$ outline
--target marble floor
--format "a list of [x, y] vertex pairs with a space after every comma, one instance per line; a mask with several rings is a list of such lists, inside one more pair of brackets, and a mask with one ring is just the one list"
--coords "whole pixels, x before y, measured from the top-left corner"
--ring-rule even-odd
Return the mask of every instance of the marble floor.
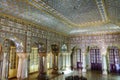
[[[87, 73], [81, 74], [81, 72], [79, 71], [72, 71], [68, 70], [70, 71], [64, 71], [64, 74], [56, 75], [54, 75], [49, 72], [48, 75], [50, 79], [51, 80], [65, 80], [65, 77], [72, 75], [75, 76], [73, 75], [77, 75], [81, 76], [82, 75], [88, 79], [86, 80], [120, 80], [120, 74], [114, 74], [102, 75], [102, 73], [98, 71], [87, 71]], [[25, 80], [39, 80], [41, 79], [37, 79], [38, 73], [33, 73], [35, 74], [32, 74], [28, 77], [30, 78]], [[8, 79], [11, 80], [18, 80], [16, 79]]]

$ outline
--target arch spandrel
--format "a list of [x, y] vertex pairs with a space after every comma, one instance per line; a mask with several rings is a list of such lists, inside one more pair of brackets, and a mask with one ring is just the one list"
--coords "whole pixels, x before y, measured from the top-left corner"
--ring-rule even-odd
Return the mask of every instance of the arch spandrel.
[[24, 51], [24, 47], [23, 42], [15, 37], [8, 37], [10, 38], [5, 38], [3, 44], [4, 45], [5, 43], [6, 45], [5, 40], [9, 40], [8, 41], [10, 40], [13, 41], [16, 47], [16, 52], [19, 53], [23, 53]]

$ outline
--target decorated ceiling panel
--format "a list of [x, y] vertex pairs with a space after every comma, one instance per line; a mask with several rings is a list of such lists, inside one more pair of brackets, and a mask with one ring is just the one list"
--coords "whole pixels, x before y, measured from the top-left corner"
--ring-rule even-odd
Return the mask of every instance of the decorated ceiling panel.
[[105, 3], [108, 15], [109, 19], [114, 22], [120, 22], [120, 0], [105, 0]]
[[99, 10], [95, 0], [41, 0], [43, 1], [51, 7], [53, 8], [61, 14], [72, 22], [76, 24], [82, 24], [87, 22], [91, 22], [98, 21], [102, 20], [102, 18], [99, 12]]

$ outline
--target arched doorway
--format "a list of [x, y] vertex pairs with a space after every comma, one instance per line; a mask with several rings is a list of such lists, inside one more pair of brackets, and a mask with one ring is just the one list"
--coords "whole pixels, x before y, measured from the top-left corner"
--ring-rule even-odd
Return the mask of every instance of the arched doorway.
[[82, 59], [83, 61], [82, 57], [81, 50], [82, 49], [74, 47], [72, 50], [71, 58], [72, 62], [72, 69], [82, 69]]
[[109, 55], [109, 64], [110, 72], [119, 73], [120, 73], [120, 52], [118, 48], [119, 47], [114, 46], [110, 46], [112, 47], [109, 47], [108, 51]]
[[3, 62], [2, 71], [2, 78], [5, 79], [12, 78], [17, 76], [18, 61], [18, 57], [17, 54], [20, 53], [18, 54], [23, 53], [24, 49], [24, 47], [21, 41], [19, 40], [15, 37], [14, 38], [10, 37], [8, 38], [3, 40], [2, 56], [3, 60], [2, 58]]
[[76, 55], [77, 59], [76, 57], [77, 61], [77, 69], [82, 69], [82, 61], [83, 59], [82, 58], [81, 49], [77, 49], [76, 51]]
[[100, 50], [96, 45], [95, 47], [91, 47], [90, 50], [90, 56], [91, 70], [103, 71], [102, 70], [102, 66], [101, 57]]
[[16, 77], [18, 64], [18, 57], [16, 53], [16, 47], [13, 41], [9, 41], [10, 43], [10, 48], [9, 61], [9, 76], [8, 74], [9, 78]]
[[[3, 47], [4, 45], [4, 51], [3, 49], [4, 56], [3, 65], [6, 65], [4, 66], [3, 66], [3, 70], [5, 70], [5, 71], [4, 75], [6, 76], [7, 79], [7, 75], [9, 79], [10, 78], [16, 77], [17, 73], [18, 61], [18, 57], [16, 51], [16, 46], [14, 42], [12, 40], [6, 39], [4, 42]], [[7, 72], [8, 70], [8, 74]]]

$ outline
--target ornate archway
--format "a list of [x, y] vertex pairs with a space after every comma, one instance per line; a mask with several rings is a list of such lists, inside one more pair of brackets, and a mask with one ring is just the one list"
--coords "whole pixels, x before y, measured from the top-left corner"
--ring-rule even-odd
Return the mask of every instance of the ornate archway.
[[81, 48], [79, 48], [75, 46], [72, 48], [71, 61], [71, 65], [72, 67], [70, 68], [75, 69], [82, 69], [83, 59], [82, 55]]
[[17, 54], [23, 53], [24, 52], [24, 48], [22, 42], [16, 38], [10, 38], [12, 37], [5, 39], [3, 43], [3, 56], [2, 54], [3, 58], [3, 64], [4, 62], [2, 72], [2, 78], [4, 79], [13, 78], [11, 77], [16, 77], [17, 76], [18, 62], [18, 58]]

